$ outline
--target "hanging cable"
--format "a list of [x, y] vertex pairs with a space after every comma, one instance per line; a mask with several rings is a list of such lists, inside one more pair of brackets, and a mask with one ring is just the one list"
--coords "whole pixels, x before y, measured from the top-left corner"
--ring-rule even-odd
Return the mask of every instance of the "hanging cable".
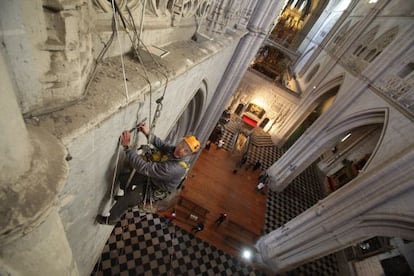
[[[115, 2], [114, 5], [114, 9], [116, 8], [119, 15], [123, 24], [127, 34], [132, 44], [133, 49], [142, 66], [145, 76], [143, 76], [148, 83], [150, 88], [149, 111], [149, 132], [147, 138], [147, 150], [150, 150], [149, 145], [152, 138], [153, 134], [158, 118], [160, 117], [163, 106], [162, 102], [164, 98], [168, 84], [169, 80], [168, 75], [158, 68], [162, 68], [167, 71], [165, 67], [160, 64], [153, 56], [145, 44], [141, 39], [142, 28], [142, 22], [141, 25], [141, 33], [138, 34], [137, 28], [131, 12], [128, 6], [126, 6], [131, 23], [127, 20]], [[142, 45], [149, 54], [154, 62], [158, 66], [155, 70], [164, 76], [166, 80], [162, 96], [155, 101], [157, 105], [153, 119], [152, 116], [152, 104], [153, 100], [152, 95], [152, 87], [148, 72], [144, 65], [143, 60], [140, 53], [138, 49], [140, 44]], [[153, 204], [151, 181], [150, 176], [147, 179], [146, 191], [144, 197], [144, 204], [149, 200], [151, 210], [153, 207], [152, 202]], [[134, 33], [135, 37], [133, 38], [129, 32], [130, 29], [132, 29]], [[142, 12], [142, 16], [144, 15], [145, 1]]]
[[[113, 19], [114, 21], [115, 29], [120, 49], [120, 55], [123, 74], [124, 86], [125, 88], [126, 102], [128, 105], [129, 99], [128, 86], [126, 81], [125, 64], [124, 66], [123, 55], [123, 49], [120, 38], [118, 25], [116, 17], [116, 4], [115, 4], [114, 0], [112, 0]], [[117, 173], [118, 171], [118, 166], [120, 154], [121, 149], [120, 146], [121, 137], [118, 138], [117, 149], [117, 154], [116, 158], [114, 171], [112, 179], [110, 194], [110, 199], [113, 200], [114, 191]], [[126, 24], [123, 19], [122, 21], [126, 30], [127, 30]], [[123, 122], [125, 122], [125, 120], [126, 112], [124, 112]], [[120, 8], [117, 8], [118, 12]], [[133, 128], [131, 131], [135, 129]]]
[[[122, 66], [123, 77], [125, 89], [127, 103], [129, 101], [129, 97], [128, 88], [126, 80], [125, 67], [123, 59], [123, 49], [121, 41], [119, 34], [118, 24], [116, 18], [116, 13], [114, 0], [112, 0], [112, 4], [113, 12], [115, 20], [115, 25], [117, 37], [120, 49], [121, 64]], [[118, 10], [119, 12], [119, 9]]]

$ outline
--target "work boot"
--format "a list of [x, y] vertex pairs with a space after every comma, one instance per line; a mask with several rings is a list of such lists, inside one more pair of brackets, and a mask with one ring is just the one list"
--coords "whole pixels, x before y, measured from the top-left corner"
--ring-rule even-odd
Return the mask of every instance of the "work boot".
[[116, 221], [110, 221], [108, 216], [97, 215], [96, 220], [99, 224], [108, 225], [115, 225], [116, 223]]

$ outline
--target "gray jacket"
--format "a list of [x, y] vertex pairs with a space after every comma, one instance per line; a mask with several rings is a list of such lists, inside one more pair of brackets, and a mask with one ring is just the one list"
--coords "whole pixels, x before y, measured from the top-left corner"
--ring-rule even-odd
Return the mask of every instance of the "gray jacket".
[[143, 158], [133, 150], [129, 149], [126, 150], [126, 156], [132, 166], [136, 169], [137, 173], [150, 177], [152, 184], [166, 191], [172, 192], [177, 188], [186, 174], [187, 170], [183, 165], [183, 161], [187, 163], [188, 159], [179, 159], [174, 157], [173, 154], [175, 146], [166, 143], [154, 135], [151, 142], [162, 154], [168, 156], [168, 160], [159, 162], [148, 162], [142, 159]]

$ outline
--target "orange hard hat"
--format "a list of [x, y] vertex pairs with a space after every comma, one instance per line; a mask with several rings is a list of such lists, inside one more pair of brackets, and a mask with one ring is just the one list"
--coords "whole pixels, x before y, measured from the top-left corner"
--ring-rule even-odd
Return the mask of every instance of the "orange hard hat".
[[183, 138], [183, 139], [190, 148], [193, 153], [198, 151], [200, 148], [200, 143], [196, 137], [194, 136], [187, 136]]

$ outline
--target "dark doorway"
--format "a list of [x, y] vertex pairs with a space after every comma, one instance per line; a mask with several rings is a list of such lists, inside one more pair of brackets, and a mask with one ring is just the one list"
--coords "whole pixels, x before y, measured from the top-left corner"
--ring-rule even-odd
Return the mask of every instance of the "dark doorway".
[[243, 111], [244, 105], [243, 104], [239, 104], [236, 109], [235, 111], [235, 115], [236, 114], [240, 116], [242, 111]]
[[260, 123], [259, 127], [263, 129], [267, 124], [269, 121], [269, 120], [270, 119], [266, 118]]

